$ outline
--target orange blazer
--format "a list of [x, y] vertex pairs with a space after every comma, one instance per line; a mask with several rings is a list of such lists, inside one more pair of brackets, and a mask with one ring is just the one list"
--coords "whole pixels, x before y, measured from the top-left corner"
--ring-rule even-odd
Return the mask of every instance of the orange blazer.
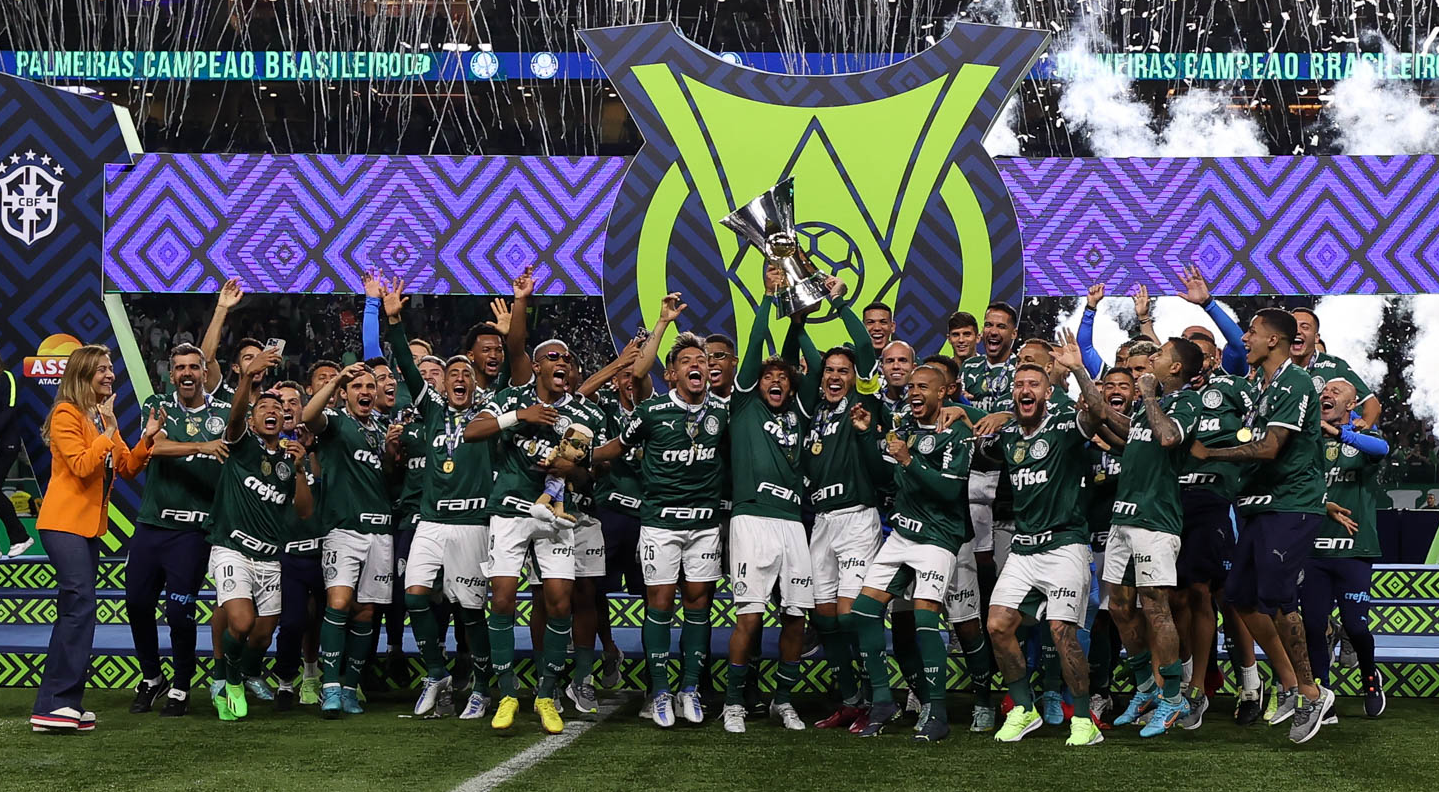
[[67, 532], [90, 538], [102, 536], [108, 529], [108, 507], [113, 479], [106, 485], [106, 457], [112, 458], [114, 474], [133, 479], [147, 464], [153, 448], [150, 442], [144, 440], [133, 452], [118, 435], [113, 440], [99, 431], [93, 422], [71, 403], [61, 403], [53, 409], [49, 444], [52, 457], [51, 476], [36, 523], [37, 529]]

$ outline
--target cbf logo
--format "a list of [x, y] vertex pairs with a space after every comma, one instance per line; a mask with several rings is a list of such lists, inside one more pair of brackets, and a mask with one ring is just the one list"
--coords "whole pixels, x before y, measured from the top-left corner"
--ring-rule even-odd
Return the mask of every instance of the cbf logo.
[[59, 221], [59, 194], [65, 169], [47, 155], [28, 150], [23, 154], [12, 154], [3, 161], [4, 165], [0, 173], [0, 223], [6, 232], [29, 246], [53, 233]]
[[[645, 141], [629, 166], [608, 220], [603, 278], [608, 316], [615, 337], [627, 339], [636, 323], [652, 324], [658, 305], [640, 295], [638, 283], [686, 283], [685, 300], [698, 323], [745, 338], [762, 294], [764, 257], [761, 252], [719, 220], [787, 178], [794, 178], [794, 219], [799, 240], [820, 270], [846, 281], [853, 305], [882, 299], [895, 308], [900, 335], [918, 335], [944, 323], [957, 308], [979, 315], [992, 299], [1019, 304], [1023, 294], [1023, 246], [1013, 205], [997, 168], [982, 146], [984, 134], [1014, 88], [1049, 42], [1043, 30], [958, 24], [926, 51], [881, 69], [861, 73], [814, 76], [760, 72], [728, 61], [686, 40], [671, 22], [586, 30], [579, 33], [629, 109]], [[848, 338], [840, 322], [818, 317], [815, 341], [822, 349]]]

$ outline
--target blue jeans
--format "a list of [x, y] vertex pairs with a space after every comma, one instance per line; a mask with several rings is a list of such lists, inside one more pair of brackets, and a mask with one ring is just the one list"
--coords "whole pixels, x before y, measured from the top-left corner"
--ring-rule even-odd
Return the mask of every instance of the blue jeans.
[[58, 531], [40, 530], [39, 536], [53, 566], [58, 587], [57, 618], [48, 647], [44, 670], [33, 712], [42, 715], [68, 706], [84, 713], [82, 700], [89, 672], [96, 622], [96, 581], [101, 540]]

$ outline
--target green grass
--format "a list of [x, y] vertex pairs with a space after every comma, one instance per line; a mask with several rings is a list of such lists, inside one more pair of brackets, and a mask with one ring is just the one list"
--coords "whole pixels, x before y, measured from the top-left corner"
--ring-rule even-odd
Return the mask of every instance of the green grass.
[[[635, 717], [639, 700], [630, 701], [606, 721], [511, 782], [504, 789], [597, 792], [653, 789], [716, 790], [759, 789], [812, 790], [964, 789], [1067, 790], [1359, 790], [1430, 790], [1439, 774], [1439, 708], [1433, 700], [1392, 700], [1383, 719], [1365, 720], [1358, 699], [1340, 699], [1340, 725], [1327, 727], [1307, 746], [1290, 745], [1285, 728], [1236, 728], [1224, 717], [1234, 706], [1226, 697], [1200, 731], [1141, 741], [1134, 729], [1106, 731], [1106, 742], [1091, 749], [1065, 749], [1066, 727], [1045, 727], [1017, 745], [997, 745], [990, 738], [960, 730], [940, 745], [912, 745], [904, 728], [870, 741], [823, 731], [785, 732], [773, 723], [751, 721], [746, 735], [727, 735], [715, 721], [698, 728], [679, 725], [666, 734]], [[254, 705], [248, 722], [222, 725], [207, 705], [180, 722], [127, 714], [127, 692], [91, 691], [85, 701], [101, 718], [96, 732], [85, 735], [32, 735], [26, 722], [34, 691], [0, 689], [0, 790], [173, 790], [357, 792], [448, 790], [542, 740], [525, 698], [513, 736], [495, 736], [484, 722], [401, 720], [410, 707], [408, 698], [373, 702], [367, 715], [329, 723], [307, 707], [283, 716]], [[968, 698], [956, 697], [950, 707], [956, 726], [967, 726]], [[819, 701], [798, 702], [809, 722], [827, 713]]]

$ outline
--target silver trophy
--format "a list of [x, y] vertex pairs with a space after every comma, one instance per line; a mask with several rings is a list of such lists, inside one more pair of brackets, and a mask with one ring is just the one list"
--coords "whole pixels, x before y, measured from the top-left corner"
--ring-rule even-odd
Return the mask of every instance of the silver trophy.
[[723, 225], [741, 234], [765, 256], [768, 263], [783, 272], [786, 284], [775, 296], [780, 317], [805, 311], [821, 303], [829, 293], [824, 286], [826, 277], [816, 269], [797, 243], [794, 216], [794, 180], [791, 176], [721, 220]]

